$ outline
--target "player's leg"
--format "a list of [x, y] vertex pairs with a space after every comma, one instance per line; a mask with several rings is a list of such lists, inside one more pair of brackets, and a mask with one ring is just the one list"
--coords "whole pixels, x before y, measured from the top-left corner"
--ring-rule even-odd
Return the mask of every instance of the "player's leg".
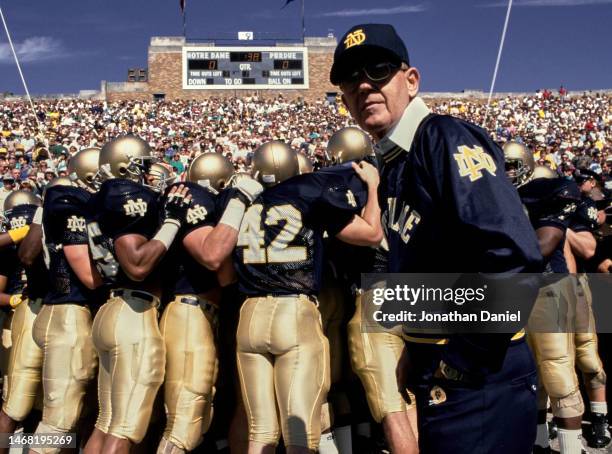
[[42, 307], [42, 299], [32, 301], [26, 300], [16, 307], [13, 315], [11, 327], [11, 338], [12, 346], [9, 356], [8, 369], [3, 388], [3, 399], [2, 412], [0, 412], [0, 433], [12, 433], [15, 429], [18, 422], [24, 420], [31, 411], [40, 388], [43, 355], [42, 351], [35, 342], [32, 335], [32, 328], [36, 317]]
[[322, 331], [320, 315], [316, 305], [305, 296], [292, 299], [286, 298], [277, 306], [272, 327], [271, 344], [273, 351], [277, 356], [274, 366], [275, 387], [281, 422], [283, 437], [288, 453], [306, 453], [317, 450], [321, 433], [321, 407], [327, 396], [330, 384], [329, 357], [329, 344]]
[[212, 413], [212, 400], [214, 396], [214, 384], [217, 372], [217, 359], [214, 335], [213, 316], [206, 308], [210, 304], [203, 301], [196, 305], [182, 302], [182, 297], [178, 297], [166, 307], [160, 323], [160, 328], [166, 347], [166, 372], [164, 384], [164, 398], [167, 415], [167, 423], [158, 453], [179, 453], [193, 450], [201, 443], [203, 434], [209, 429]]
[[267, 352], [270, 342], [270, 332], [269, 328], [275, 307], [269, 299], [265, 298], [250, 298], [246, 300], [241, 308], [237, 334], [237, 364], [242, 393], [242, 397], [249, 425], [249, 454], [273, 453], [280, 437], [280, 431], [277, 414], [276, 401], [274, 389], [274, 357]]
[[411, 432], [416, 435], [418, 431], [416, 425], [416, 406], [413, 398], [410, 403], [406, 403], [399, 390], [395, 377], [395, 372], [404, 344], [403, 338], [389, 332], [374, 332], [376, 328], [365, 326], [362, 322], [362, 302], [360, 294], [356, 300], [356, 311], [348, 326], [350, 355], [353, 369], [360, 379], [364, 387], [369, 407], [375, 421], [382, 424], [389, 446], [393, 452], [405, 452], [410, 449], [410, 437], [405, 436]]

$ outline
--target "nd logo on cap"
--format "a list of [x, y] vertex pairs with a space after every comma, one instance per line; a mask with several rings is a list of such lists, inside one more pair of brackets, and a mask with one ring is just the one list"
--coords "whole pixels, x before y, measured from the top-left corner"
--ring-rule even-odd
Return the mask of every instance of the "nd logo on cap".
[[349, 48], [354, 46], [359, 45], [365, 41], [366, 36], [362, 29], [357, 29], [347, 35], [346, 39], [344, 40], [345, 46], [345, 50]]

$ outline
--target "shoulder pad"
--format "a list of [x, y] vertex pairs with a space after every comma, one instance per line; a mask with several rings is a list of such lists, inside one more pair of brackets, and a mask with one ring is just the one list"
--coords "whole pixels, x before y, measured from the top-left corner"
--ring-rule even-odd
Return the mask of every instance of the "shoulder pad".
[[88, 208], [88, 204], [92, 198], [92, 194], [81, 188], [58, 185], [50, 188], [46, 191], [43, 205], [45, 218], [49, 215], [60, 216], [66, 212], [70, 214], [77, 212], [81, 214], [85, 214]]
[[32, 221], [37, 208], [39, 208], [35, 205], [31, 205], [27, 204], [25, 205], [20, 205], [15, 207], [6, 213], [6, 216], [9, 222], [11, 229], [22, 227], [28, 225], [30, 225]]
[[192, 200], [192, 205], [189, 209], [186, 216], [185, 233], [195, 228], [207, 225], [214, 225], [217, 219], [216, 212], [217, 214], [216, 203], [216, 197], [214, 193], [208, 189], [196, 183], [188, 182], [172, 184], [168, 189], [181, 185], [185, 186], [189, 189]]
[[114, 238], [122, 234], [131, 233], [138, 233], [148, 237], [152, 236], [159, 224], [159, 212], [158, 194], [152, 190], [144, 186], [126, 179], [112, 179], [105, 182], [101, 187], [95, 198], [95, 216], [98, 221], [103, 232]]

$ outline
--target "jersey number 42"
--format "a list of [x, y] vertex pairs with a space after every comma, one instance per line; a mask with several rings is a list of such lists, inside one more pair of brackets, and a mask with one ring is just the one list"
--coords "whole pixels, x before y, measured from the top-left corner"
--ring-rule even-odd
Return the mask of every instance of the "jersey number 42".
[[244, 247], [243, 254], [243, 263], [248, 264], [277, 263], [284, 263], [304, 261], [308, 258], [305, 246], [290, 246], [302, 228], [302, 213], [290, 204], [269, 207], [265, 216], [265, 226], [274, 226], [285, 222], [282, 228], [267, 246], [265, 242], [265, 232], [262, 226], [263, 205], [255, 204], [250, 207], [244, 216], [238, 238], [237, 246]]

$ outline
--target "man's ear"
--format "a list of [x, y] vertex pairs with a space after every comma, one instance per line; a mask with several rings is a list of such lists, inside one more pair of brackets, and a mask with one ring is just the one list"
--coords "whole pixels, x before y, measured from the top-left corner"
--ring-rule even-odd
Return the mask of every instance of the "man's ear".
[[420, 74], [418, 70], [414, 67], [409, 67], [405, 72], [406, 82], [409, 94], [411, 99], [417, 96], [419, 89], [420, 78]]

